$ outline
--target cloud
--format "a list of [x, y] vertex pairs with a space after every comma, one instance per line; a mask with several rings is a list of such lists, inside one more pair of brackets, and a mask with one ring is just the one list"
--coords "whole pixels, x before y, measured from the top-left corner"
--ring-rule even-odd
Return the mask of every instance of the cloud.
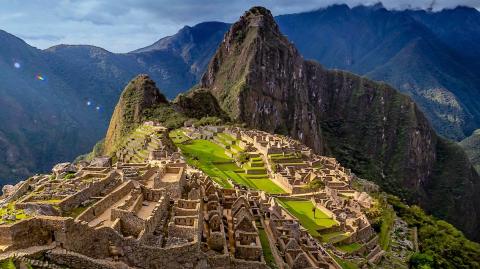
[[40, 40], [45, 40], [55, 42], [57, 42], [63, 39], [65, 37], [61, 35], [44, 34], [40, 34], [36, 35], [35, 34], [31, 35], [22, 35], [24, 34], [18, 36], [21, 38], [27, 40], [33, 40], [31, 41]]
[[[261, 5], [270, 9], [274, 15], [285, 14], [313, 10], [337, 3], [345, 3], [352, 7], [360, 4], [371, 5], [375, 4], [379, 0], [345, 0], [341, 2], [337, 0], [261, 0], [257, 1], [249, 0], [184, 0], [180, 1], [154, 0], [54, 0], [9, 0], [9, 5], [3, 5], [0, 11], [0, 24], [3, 30], [24, 38], [30, 44], [41, 48], [45, 48], [59, 43], [70, 44], [90, 44], [102, 47], [115, 52], [127, 52], [150, 44], [162, 37], [173, 34], [185, 25], [193, 25], [203, 21], [218, 21], [233, 22], [249, 8], [255, 5]], [[389, 9], [426, 8], [432, 7], [436, 10], [463, 5], [474, 7], [480, 10], [480, 0], [383, 0], [384, 6]]]

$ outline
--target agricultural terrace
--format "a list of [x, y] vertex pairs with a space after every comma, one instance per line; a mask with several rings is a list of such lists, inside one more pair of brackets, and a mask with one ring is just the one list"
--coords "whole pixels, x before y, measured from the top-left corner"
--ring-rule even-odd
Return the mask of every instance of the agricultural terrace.
[[150, 136], [155, 134], [156, 127], [143, 124], [137, 128], [121, 142], [117, 151], [120, 153], [121, 159], [130, 161], [131, 162], [142, 162], [148, 158], [149, 150], [153, 150], [158, 143], [154, 141], [150, 142], [147, 149], [142, 148], [144, 142], [146, 138]]
[[246, 174], [244, 169], [236, 165], [233, 158], [228, 156], [225, 152], [225, 148], [209, 140], [197, 139], [192, 140], [187, 137], [182, 130], [175, 130], [170, 133], [170, 138], [181, 150], [186, 159], [187, 163], [200, 169], [212, 178], [216, 182], [225, 188], [229, 188], [233, 187], [228, 181], [229, 178], [239, 184], [258, 190], [263, 190], [272, 194], [286, 193], [283, 189], [269, 179], [267, 174]]
[[335, 226], [340, 224], [321, 210], [318, 207], [315, 212], [315, 217], [314, 217], [312, 209], [315, 205], [309, 200], [290, 200], [282, 198], [277, 198], [278, 202], [289, 212], [299, 220], [303, 227], [307, 229], [312, 236], [320, 238], [325, 242], [334, 243], [342, 240], [348, 237], [348, 234], [343, 232], [324, 233], [320, 230]]
[[22, 209], [16, 209], [14, 203], [9, 203], [0, 207], [0, 224], [10, 224], [14, 223], [19, 220], [25, 219], [29, 217]]

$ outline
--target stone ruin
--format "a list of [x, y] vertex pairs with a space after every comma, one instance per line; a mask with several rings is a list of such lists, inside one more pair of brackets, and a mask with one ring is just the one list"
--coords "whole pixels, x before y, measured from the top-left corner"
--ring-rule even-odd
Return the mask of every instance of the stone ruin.
[[[147, 138], [141, 147], [150, 157], [139, 161], [121, 154], [113, 166], [108, 158], [98, 158], [87, 164], [62, 164], [55, 167], [52, 176], [45, 175], [33, 177], [14, 186], [6, 187], [0, 205], [9, 207], [16, 213], [26, 214], [24, 219], [13, 219], [0, 225], [0, 258], [14, 258], [16, 263], [28, 262], [38, 264], [76, 268], [268, 268], [264, 250], [269, 247], [275, 262], [280, 268], [340, 268], [323, 244], [309, 234], [296, 218], [276, 203], [276, 198], [265, 193], [242, 187], [226, 189], [220, 187], [202, 172], [186, 164], [181, 155], [165, 145], [169, 142]], [[351, 172], [339, 165], [334, 159], [316, 155], [295, 140], [258, 131], [214, 126], [200, 128], [200, 138], [210, 139], [220, 132], [227, 132], [247, 145], [252, 152], [266, 161], [270, 177], [303, 199], [309, 199], [340, 224], [332, 229], [349, 232], [346, 243], [362, 243], [361, 252], [374, 262], [381, 258], [382, 252], [378, 245], [378, 240], [362, 210], [371, 206], [372, 201], [368, 194], [351, 190]], [[304, 187], [313, 180], [320, 180], [325, 183], [325, 189], [314, 192], [300, 192], [296, 188]], [[164, 129], [157, 125], [148, 123], [159, 130], [158, 136], [165, 138]], [[287, 162], [272, 157], [284, 155]], [[46, 257], [44, 262], [36, 261], [37, 256]], [[22, 257], [14, 256], [21, 251], [26, 254]], [[192, 137], [197, 130], [189, 126], [191, 132]], [[279, 169], [271, 171], [273, 166]]]

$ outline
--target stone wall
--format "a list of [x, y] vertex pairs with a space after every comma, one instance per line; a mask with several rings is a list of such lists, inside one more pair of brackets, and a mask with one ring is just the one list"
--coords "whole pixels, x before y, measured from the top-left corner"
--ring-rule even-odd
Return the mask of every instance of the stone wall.
[[40, 216], [34, 218], [26, 219], [13, 224], [0, 226], [0, 242], [4, 245], [10, 245], [9, 249], [13, 250], [33, 246], [49, 244], [54, 240], [55, 231], [65, 230], [67, 222], [74, 220], [70, 218], [47, 216]]
[[90, 207], [80, 215], [79, 215], [77, 219], [82, 221], [86, 221], [88, 222], [92, 220], [103, 212], [109, 207], [111, 206], [120, 199], [125, 196], [134, 188], [134, 184], [130, 181], [123, 183], [123, 185], [118, 189], [106, 196], [102, 199]]
[[150, 189], [143, 186], [141, 186], [142, 191], [144, 198], [144, 200], [151, 201], [159, 201], [165, 194], [165, 189]]
[[141, 176], [141, 180], [147, 180], [153, 176], [158, 172], [158, 169], [150, 169]]
[[279, 185], [284, 186], [285, 189], [292, 190], [293, 188], [289, 181], [286, 177], [279, 173], [274, 173], [273, 179], [279, 184]]
[[120, 228], [121, 232], [124, 236], [133, 236], [133, 237], [137, 238], [144, 228], [145, 226], [145, 220], [142, 219], [136, 216], [134, 212], [118, 209], [112, 209], [111, 213], [111, 217], [113, 220], [116, 219], [120, 219], [121, 229]]
[[30, 187], [30, 186], [35, 180], [34, 178], [30, 178], [19, 185], [12, 194], [11, 194], [4, 200], [1, 202], [5, 204], [10, 202], [16, 200], [22, 196], [26, 193], [27, 193]]
[[89, 187], [74, 194], [68, 197], [62, 201], [58, 204], [62, 211], [69, 211], [79, 206], [80, 204], [94, 196], [97, 196], [104, 188], [115, 180], [120, 175], [114, 171], [113, 171], [104, 178], [98, 181], [92, 183]]
[[124, 264], [112, 262], [110, 261], [93, 259], [87, 256], [79, 254], [74, 252], [63, 250], [54, 250], [46, 253], [46, 257], [57, 264], [67, 266], [68, 268], [79, 269], [86, 269], [84, 268], [93, 269], [114, 269], [123, 268], [125, 269], [129, 267]]
[[375, 233], [372, 227], [369, 225], [352, 233], [349, 237], [342, 241], [343, 242], [347, 244], [349, 244], [357, 242], [367, 242]]
[[161, 197], [159, 201], [158, 200], [158, 205], [153, 209], [152, 214], [152, 215], [147, 218], [144, 223], [144, 228], [142, 232], [140, 234], [138, 238], [141, 240], [147, 235], [149, 235], [153, 233], [157, 225], [161, 220], [163, 218], [164, 218], [167, 212], [168, 206], [168, 199], [165, 197]]
[[198, 231], [198, 219], [191, 217], [174, 217], [172, 222], [169, 223], [168, 228], [168, 236], [171, 237], [181, 238], [186, 239], [190, 242], [197, 241]]

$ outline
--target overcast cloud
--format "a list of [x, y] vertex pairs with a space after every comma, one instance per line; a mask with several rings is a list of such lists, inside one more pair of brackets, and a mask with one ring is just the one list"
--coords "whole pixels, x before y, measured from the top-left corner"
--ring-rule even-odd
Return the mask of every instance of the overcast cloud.
[[[335, 3], [345, 3], [351, 6], [360, 4], [373, 5], [378, 0], [346, 0], [342, 2], [331, 0], [263, 0], [259, 1], [243, 0], [178, 0], [174, 1], [160, 0], [0, 0], [1, 5], [0, 12], [0, 29], [4, 30], [20, 37], [30, 44], [43, 49], [58, 44], [86, 44], [99, 46], [114, 52], [127, 52], [150, 44], [162, 37], [176, 33], [183, 25], [192, 25], [205, 21], [216, 21], [233, 22], [247, 9], [255, 5], [261, 5], [270, 9], [274, 15], [278, 15], [312, 10], [324, 7]], [[383, 5], [390, 9], [421, 8], [429, 8], [432, 4], [432, 0], [384, 0]], [[433, 10], [437, 10], [463, 5], [474, 7], [480, 10], [480, 0], [435, 0]]]

